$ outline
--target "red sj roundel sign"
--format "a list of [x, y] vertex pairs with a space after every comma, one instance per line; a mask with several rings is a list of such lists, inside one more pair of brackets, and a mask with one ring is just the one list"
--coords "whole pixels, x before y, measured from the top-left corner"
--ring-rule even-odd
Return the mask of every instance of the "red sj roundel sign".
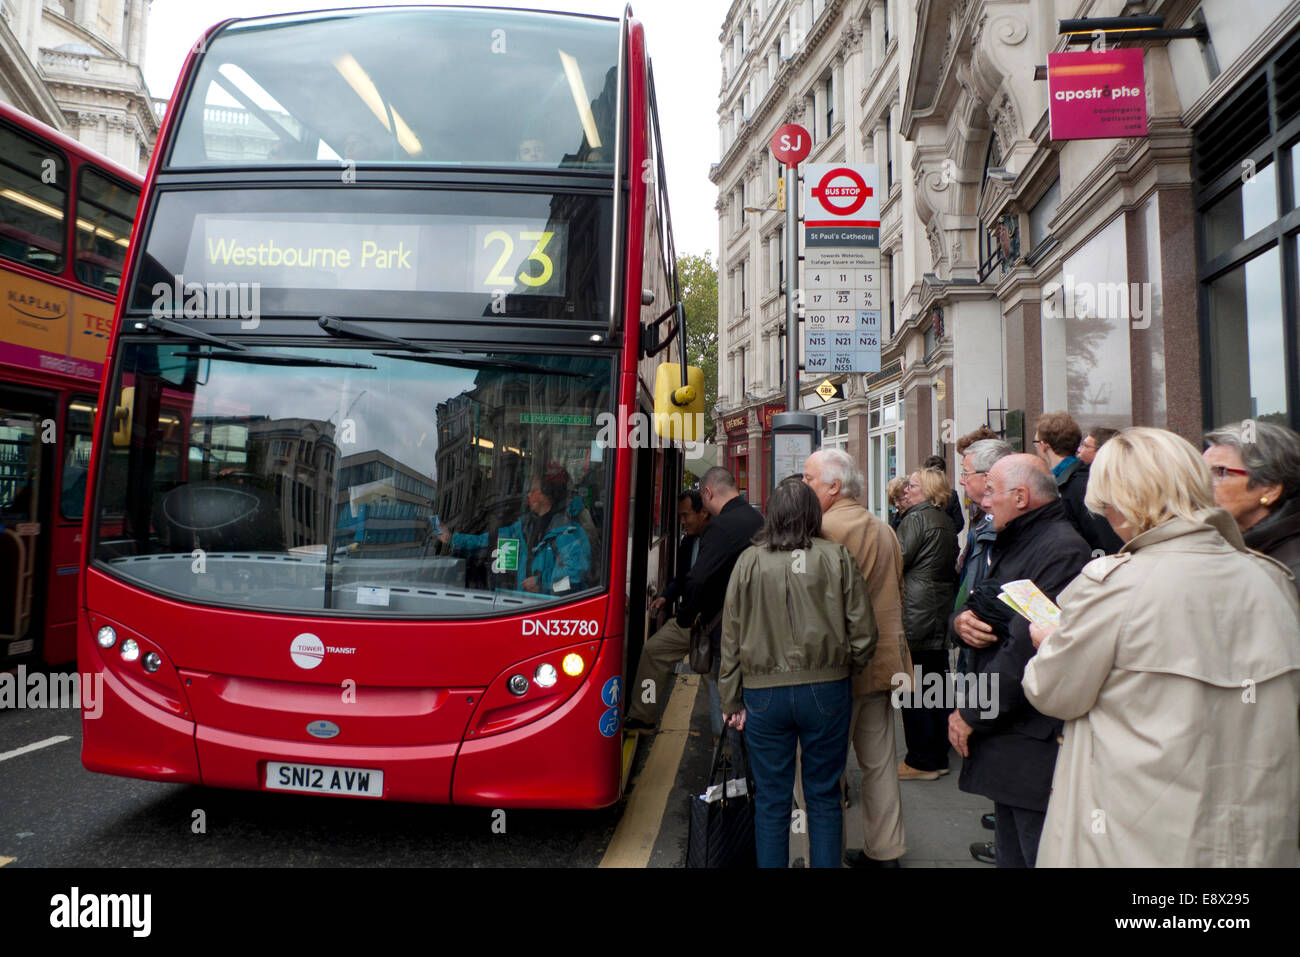
[[808, 157], [811, 149], [811, 137], [806, 129], [796, 124], [785, 124], [777, 129], [773, 135], [770, 144], [772, 154], [786, 166], [796, 166]]

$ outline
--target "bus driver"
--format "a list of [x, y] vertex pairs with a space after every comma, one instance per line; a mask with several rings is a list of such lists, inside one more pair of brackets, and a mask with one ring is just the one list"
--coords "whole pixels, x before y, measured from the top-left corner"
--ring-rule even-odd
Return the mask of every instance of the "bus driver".
[[[495, 572], [516, 572], [519, 588], [525, 591], [559, 596], [585, 588], [591, 563], [591, 547], [586, 530], [569, 514], [569, 475], [562, 465], [551, 463], [543, 475], [532, 478], [525, 502], [526, 511], [513, 523], [497, 530], [493, 564]], [[438, 539], [460, 553], [486, 549], [489, 545], [490, 533], [475, 534], [451, 533], [445, 528], [438, 533]]]

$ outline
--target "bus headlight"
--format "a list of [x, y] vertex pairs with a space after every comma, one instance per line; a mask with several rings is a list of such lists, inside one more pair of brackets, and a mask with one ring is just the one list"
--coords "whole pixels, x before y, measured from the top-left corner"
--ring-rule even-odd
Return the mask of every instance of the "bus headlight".
[[507, 685], [509, 692], [517, 696], [522, 696], [527, 692], [529, 685], [528, 679], [524, 676], [520, 674], [514, 674], [508, 681]]
[[103, 626], [98, 631], [96, 637], [97, 644], [102, 648], [107, 649], [113, 647], [117, 640], [117, 636], [115, 630], [109, 626]]
[[563, 658], [562, 667], [566, 675], [573, 677], [580, 675], [583, 671], [585, 667], [585, 663], [582, 657], [576, 653], [570, 653]]
[[155, 652], [149, 652], [144, 657], [142, 663], [145, 670], [150, 673], [154, 673], [158, 671], [161, 665], [161, 657]]
[[126, 661], [133, 661], [137, 659], [141, 653], [137, 642], [133, 639], [129, 638], [122, 642], [120, 650], [121, 657]]
[[534, 680], [540, 687], [549, 688], [555, 685], [558, 679], [558, 674], [554, 666], [548, 663], [544, 663], [535, 670]]

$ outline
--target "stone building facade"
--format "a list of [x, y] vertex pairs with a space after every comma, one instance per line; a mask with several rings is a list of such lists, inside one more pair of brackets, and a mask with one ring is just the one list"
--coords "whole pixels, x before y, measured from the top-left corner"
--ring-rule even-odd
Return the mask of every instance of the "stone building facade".
[[[1039, 0], [900, 0], [896, 3], [736, 0], [723, 26], [722, 154], [713, 176], [720, 189], [720, 403], [732, 460], [761, 458], [763, 402], [781, 402], [781, 372], [770, 343], [783, 305], [770, 264], [782, 213], [737, 213], [739, 205], [776, 206], [768, 137], [782, 121], [800, 122], [816, 133], [812, 161], [876, 162], [881, 170], [881, 246], [890, 306], [880, 375], [844, 377], [844, 401], [824, 408], [804, 379], [802, 406], [827, 415], [824, 444], [843, 444], [868, 474], [870, 506], [883, 515], [882, 482], [937, 453], [956, 467], [954, 440], [983, 423], [1028, 450], [1039, 413], [1066, 408], [1085, 428], [1139, 424], [1169, 428], [1194, 441], [1210, 426], [1254, 416], [1300, 425], [1300, 8], [1295, 0], [1181, 0], [1046, 2]], [[1087, 49], [1058, 36], [1058, 18], [1120, 16], [1159, 13], [1169, 29], [1205, 24], [1208, 37], [1143, 42], [1149, 135], [1143, 138], [1052, 141], [1043, 71], [1049, 53]]]
[[151, 0], [0, 0], [0, 100], [55, 128], [127, 168], [145, 173], [160, 122], [141, 73]]
[[1058, 36], [1059, 7], [1026, 0], [919, 0], [916, 40], [904, 106], [903, 135], [915, 144], [916, 218], [929, 237], [930, 265], [914, 305], [919, 316], [943, 316], [941, 347], [954, 353], [951, 403], [937, 412], [964, 432], [993, 407], [1014, 438], [1032, 438], [1033, 421], [1044, 411], [1066, 408], [1084, 427], [1150, 425], [1171, 429], [1197, 443], [1204, 428], [1252, 416], [1271, 417], [1296, 425], [1296, 177], [1300, 128], [1300, 4], [1284, 0], [1127, 3], [1108, 0], [1073, 5], [1066, 17], [1163, 14], [1167, 29], [1206, 25], [1208, 39], [1177, 38], [1142, 42], [1149, 130], [1146, 138], [1051, 141], [1047, 84], [1038, 69], [1051, 53], [1089, 49]]

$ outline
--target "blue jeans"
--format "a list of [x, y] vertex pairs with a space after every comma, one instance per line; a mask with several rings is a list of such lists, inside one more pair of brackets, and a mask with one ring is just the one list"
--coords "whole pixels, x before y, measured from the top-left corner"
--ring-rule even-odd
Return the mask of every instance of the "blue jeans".
[[802, 780], [806, 804], [810, 867], [840, 867], [842, 813], [838, 781], [845, 768], [852, 708], [851, 682], [846, 678], [835, 682], [742, 690], [746, 714], [745, 732], [755, 783], [755, 825], [758, 867], [788, 867], [796, 744], [802, 749]]

